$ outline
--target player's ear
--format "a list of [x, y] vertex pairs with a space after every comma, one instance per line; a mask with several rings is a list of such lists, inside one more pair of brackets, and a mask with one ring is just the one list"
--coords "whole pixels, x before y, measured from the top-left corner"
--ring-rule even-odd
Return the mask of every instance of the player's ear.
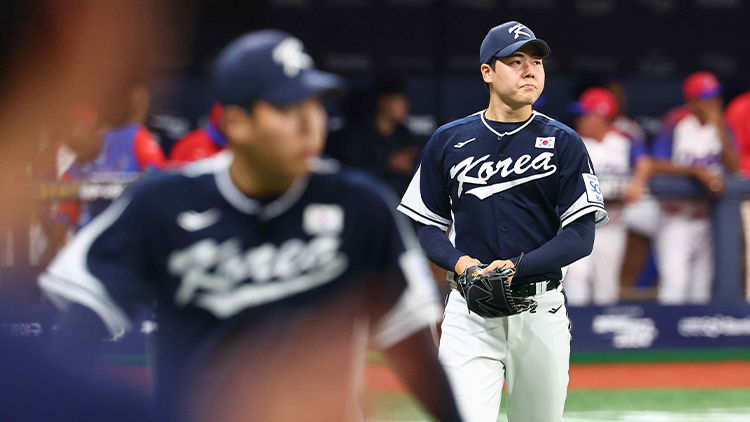
[[244, 143], [252, 138], [253, 126], [248, 111], [240, 106], [230, 105], [224, 107], [224, 113], [219, 123], [222, 132], [226, 135], [227, 139], [236, 143]]
[[482, 64], [480, 68], [480, 71], [482, 75], [482, 77], [485, 83], [491, 84], [492, 82], [492, 78], [493, 70], [490, 65], [486, 64]]

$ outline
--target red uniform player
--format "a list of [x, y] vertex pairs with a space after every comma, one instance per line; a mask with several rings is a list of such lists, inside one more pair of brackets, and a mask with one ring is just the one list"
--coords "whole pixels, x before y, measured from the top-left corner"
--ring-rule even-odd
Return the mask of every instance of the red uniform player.
[[178, 140], [172, 148], [169, 157], [170, 161], [178, 164], [181, 163], [190, 162], [211, 156], [225, 149], [227, 144], [226, 138], [219, 128], [219, 124], [223, 111], [219, 103], [215, 103], [212, 108], [208, 123], [204, 126], [188, 133]]

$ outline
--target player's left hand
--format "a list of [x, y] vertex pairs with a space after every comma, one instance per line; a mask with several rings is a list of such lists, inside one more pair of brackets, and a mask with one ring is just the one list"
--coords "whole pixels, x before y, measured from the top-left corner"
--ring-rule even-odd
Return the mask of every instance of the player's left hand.
[[722, 177], [721, 173], [720, 173], [703, 168], [695, 168], [694, 173], [695, 177], [705, 186], [711, 196], [716, 196], [723, 192], [725, 188], [725, 184]]
[[[514, 263], [509, 260], [494, 260], [485, 268], [478, 275], [483, 275], [497, 268], [514, 268]], [[508, 280], [511, 284], [513, 277], [512, 276]]]

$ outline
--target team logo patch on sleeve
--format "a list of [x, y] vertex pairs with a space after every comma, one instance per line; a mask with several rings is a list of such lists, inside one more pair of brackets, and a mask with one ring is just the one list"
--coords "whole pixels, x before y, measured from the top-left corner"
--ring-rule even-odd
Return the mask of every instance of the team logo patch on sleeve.
[[343, 230], [344, 220], [344, 214], [343, 210], [339, 205], [323, 204], [311, 204], [304, 210], [303, 221], [303, 228], [308, 235], [331, 235], [338, 234]]
[[536, 140], [535, 147], [538, 148], [554, 149], [555, 141], [555, 137], [537, 137]]
[[590, 202], [603, 204], [604, 202], [601, 187], [597, 177], [593, 174], [582, 173], [582, 175], [585, 186], [588, 201]]

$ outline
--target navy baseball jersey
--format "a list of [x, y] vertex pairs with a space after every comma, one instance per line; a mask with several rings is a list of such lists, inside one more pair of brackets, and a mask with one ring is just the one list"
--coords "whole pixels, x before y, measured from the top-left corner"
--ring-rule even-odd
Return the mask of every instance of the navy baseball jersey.
[[[159, 329], [156, 346], [156, 387], [173, 388], [181, 382], [177, 375], [230, 337], [256, 340], [258, 366], [275, 366], [271, 358], [283, 356], [303, 362], [313, 371], [318, 360], [304, 353], [314, 345], [338, 345], [347, 350], [326, 350], [321, 355], [335, 357], [336, 371], [348, 373], [356, 369], [352, 355], [363, 350], [355, 339], [369, 336], [380, 348], [388, 348], [442, 317], [436, 290], [427, 263], [406, 219], [394, 211], [397, 201], [365, 174], [339, 170], [337, 163], [322, 159], [308, 178], [298, 179], [284, 195], [271, 201], [257, 201], [242, 194], [231, 181], [228, 170], [233, 154], [226, 152], [188, 166], [183, 172], [150, 175], [80, 231], [40, 278], [40, 285], [57, 304], [79, 303], [97, 312], [114, 336], [130, 328], [130, 316], [139, 304], [155, 301]], [[328, 333], [311, 339], [305, 332]]]
[[[500, 124], [486, 120], [483, 111], [440, 127], [433, 135], [422, 152], [420, 164], [398, 209], [416, 221], [450, 231], [448, 236], [459, 251], [485, 263], [500, 259], [510, 259], [538, 248], [554, 237], [565, 226], [583, 215], [594, 213], [597, 227], [606, 223], [608, 219], [597, 178], [583, 142], [577, 133], [565, 125], [535, 111], [528, 121], [517, 124]], [[561, 269], [547, 274], [520, 274], [515, 283], [537, 282], [547, 279], [562, 279], [563, 274]], [[503, 132], [503, 126], [511, 130]]]

